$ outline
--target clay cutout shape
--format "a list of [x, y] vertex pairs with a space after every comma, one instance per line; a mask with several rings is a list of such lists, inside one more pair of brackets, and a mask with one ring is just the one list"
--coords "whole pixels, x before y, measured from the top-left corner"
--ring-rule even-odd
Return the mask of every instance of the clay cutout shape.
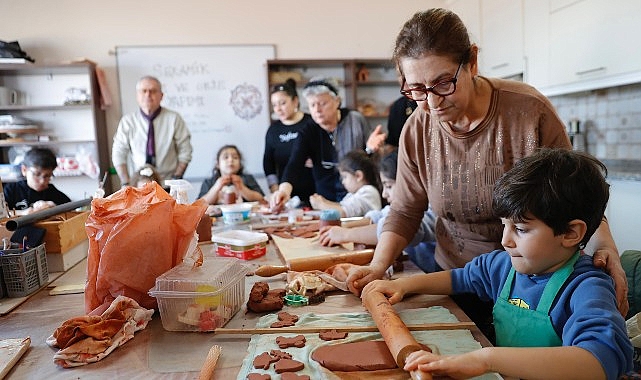
[[324, 367], [331, 371], [342, 371], [346, 372], [357, 371], [371, 371], [397, 368], [396, 362], [384, 341], [364, 341], [322, 346], [316, 349], [311, 355], [312, 359], [316, 361]]
[[271, 363], [278, 361], [280, 359], [277, 357], [271, 356], [268, 352], [264, 352], [254, 358], [253, 363], [254, 368], [258, 369], [262, 369], [266, 370], [270, 368]]
[[270, 327], [271, 328], [275, 328], [290, 327], [295, 325], [295, 322], [287, 320], [288, 321], [277, 321], [271, 324]]
[[269, 354], [279, 360], [284, 359], [292, 359], [292, 355], [286, 352], [278, 350], [271, 350]]
[[281, 375], [281, 380], [310, 380], [310, 376], [306, 375], [299, 375], [292, 372], [286, 372]]
[[249, 373], [247, 376], [247, 380], [271, 380], [271, 376], [267, 374], [261, 374], [253, 373]]
[[291, 372], [296, 372], [304, 369], [304, 363], [295, 360], [289, 359], [283, 359], [276, 362], [274, 367], [276, 373]]
[[331, 330], [324, 330], [319, 333], [319, 337], [321, 340], [328, 341], [342, 339], [346, 338], [348, 334], [347, 332], [338, 332], [337, 330], [333, 329]]
[[288, 337], [278, 336], [276, 339], [276, 344], [280, 347], [278, 348], [284, 349], [290, 347], [296, 347], [301, 348], [305, 346], [306, 340], [304, 336], [299, 334], [293, 337]]
[[281, 311], [281, 312], [278, 313], [278, 321], [275, 322], [270, 325], [271, 328], [277, 328], [294, 326], [297, 321], [298, 321], [299, 317], [296, 315]]

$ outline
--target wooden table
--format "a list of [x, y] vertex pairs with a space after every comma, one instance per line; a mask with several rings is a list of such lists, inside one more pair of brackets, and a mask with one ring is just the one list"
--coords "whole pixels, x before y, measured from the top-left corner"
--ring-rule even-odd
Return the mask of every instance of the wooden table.
[[[145, 330], [136, 333], [134, 338], [99, 362], [71, 369], [63, 369], [53, 364], [53, 356], [56, 350], [46, 345], [45, 340], [63, 322], [73, 317], [84, 315], [84, 294], [49, 295], [49, 290], [44, 288], [10, 313], [0, 317], [0, 339], [31, 337], [31, 347], [8, 375], [8, 379], [159, 379], [196, 379], [209, 347], [214, 344], [222, 346], [223, 353], [214, 373], [214, 379], [235, 379], [244, 358], [250, 340], [250, 335], [222, 335], [207, 333], [179, 333], [163, 331], [158, 312], [154, 314], [154, 319]], [[328, 295], [324, 304], [296, 308], [295, 312], [299, 314], [311, 312], [326, 313], [365, 312], [359, 298], [351, 294], [337, 293]], [[471, 321], [447, 296], [428, 296], [422, 295], [409, 297], [395, 307], [399, 310], [440, 305], [446, 307], [461, 321]], [[166, 373], [155, 372], [150, 358], [164, 355], [167, 361], [180, 358], [176, 352], [180, 350], [189, 352], [191, 348], [197, 367], [189, 371]], [[252, 328], [263, 314], [246, 313], [244, 306], [225, 327], [234, 328]], [[272, 288], [285, 287], [285, 274], [268, 278], [253, 276], [246, 277], [246, 294], [256, 281], [267, 281]], [[279, 259], [271, 242], [266, 256], [246, 262], [252, 268], [267, 264], [279, 264]], [[474, 328], [471, 333], [484, 346], [491, 345], [478, 329]], [[417, 268], [407, 261], [401, 276], [419, 272]], [[205, 250], [213, 250], [213, 244], [206, 244], [201, 246]], [[158, 352], [159, 344], [163, 344], [166, 352]], [[64, 280], [71, 270], [56, 281]], [[87, 265], [84, 259], [79, 265]], [[82, 268], [73, 267], [76, 272]], [[196, 353], [193, 347], [199, 347]]]

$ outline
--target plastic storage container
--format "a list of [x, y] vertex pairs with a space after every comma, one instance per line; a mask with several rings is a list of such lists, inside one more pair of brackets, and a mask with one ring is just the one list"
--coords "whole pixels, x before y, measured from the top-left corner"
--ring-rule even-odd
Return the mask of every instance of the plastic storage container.
[[42, 244], [23, 253], [22, 249], [5, 249], [0, 257], [0, 265], [2, 269], [4, 281], [8, 297], [23, 297], [32, 293], [48, 282], [48, 272], [45, 245]]
[[234, 257], [246, 260], [251, 260], [266, 254], [266, 247], [268, 240], [268, 236], [264, 233], [239, 230], [230, 230], [212, 235], [212, 240], [215, 244], [215, 251], [220, 256]]
[[249, 222], [250, 218], [250, 212], [253, 204], [247, 203], [238, 203], [240, 204], [221, 205], [219, 206], [222, 212], [223, 220], [225, 224], [239, 224]]
[[163, 328], [169, 331], [192, 331], [199, 332], [212, 331], [225, 325], [240, 309], [244, 302], [245, 288], [245, 276], [249, 269], [237, 259], [206, 256], [202, 266], [195, 268], [190, 263], [183, 263], [166, 272], [157, 278], [155, 287], [149, 290], [149, 295], [157, 299]]

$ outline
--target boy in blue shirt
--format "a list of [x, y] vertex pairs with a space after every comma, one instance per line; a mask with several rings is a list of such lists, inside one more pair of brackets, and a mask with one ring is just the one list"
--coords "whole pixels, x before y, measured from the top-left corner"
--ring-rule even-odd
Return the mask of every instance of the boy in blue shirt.
[[39, 211], [71, 201], [69, 197], [54, 186], [50, 181], [53, 176], [53, 172], [57, 165], [56, 156], [50, 149], [42, 148], [32, 148], [25, 155], [21, 168], [22, 173], [25, 179], [15, 182], [5, 184], [3, 188], [4, 196], [9, 210], [15, 210], [17, 215], [24, 215]]
[[586, 379], [615, 379], [632, 369], [632, 346], [626, 332], [625, 322], [617, 307], [613, 281], [604, 271], [593, 266], [592, 259], [581, 252], [603, 218], [609, 195], [609, 186], [604, 179], [605, 165], [587, 154], [560, 149], [543, 149], [535, 154], [520, 161], [496, 182], [493, 197], [493, 211], [504, 223], [502, 243], [505, 249], [479, 256], [462, 268], [402, 278], [392, 281], [374, 281], [364, 288], [362, 298], [377, 292], [384, 293], [393, 305], [409, 293], [444, 294], [476, 293], [481, 299], [494, 301], [493, 313], [497, 347], [488, 347], [461, 355], [442, 356], [422, 351], [413, 352], [407, 358], [404, 370], [429, 372], [435, 375], [447, 375], [458, 378], [466, 378], [496, 371], [506, 376], [521, 378]]

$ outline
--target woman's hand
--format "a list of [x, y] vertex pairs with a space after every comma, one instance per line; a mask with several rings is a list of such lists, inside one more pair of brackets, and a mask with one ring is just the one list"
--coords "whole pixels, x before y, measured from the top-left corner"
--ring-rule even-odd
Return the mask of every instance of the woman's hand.
[[336, 226], [322, 226], [319, 231], [319, 243], [324, 246], [331, 246], [343, 243], [349, 242], [347, 235], [348, 235], [347, 229], [342, 227]]
[[617, 252], [607, 249], [597, 249], [593, 255], [593, 264], [597, 267], [603, 268], [613, 279], [615, 283], [615, 289], [618, 309], [625, 318], [629, 310], [629, 305], [627, 297], [628, 291], [627, 277], [621, 263], [620, 257]]
[[290, 195], [293, 188], [292, 185], [286, 182], [284, 182], [279, 185], [278, 191], [273, 192], [269, 200], [270, 208], [272, 212], [277, 212], [281, 211], [284, 207], [286, 202], [290, 199]]
[[383, 132], [382, 125], [379, 124], [367, 139], [366, 146], [371, 152], [377, 152], [384, 144], [387, 137], [387, 133]]

